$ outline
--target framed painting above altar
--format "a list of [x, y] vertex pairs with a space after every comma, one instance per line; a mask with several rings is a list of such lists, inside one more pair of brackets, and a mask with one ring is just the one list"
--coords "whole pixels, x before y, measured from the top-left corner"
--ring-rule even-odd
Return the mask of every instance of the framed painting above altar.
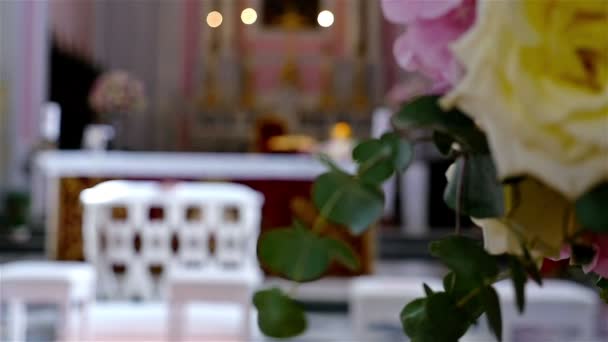
[[262, 22], [265, 27], [280, 27], [283, 20], [288, 14], [296, 14], [301, 20], [302, 27], [310, 29], [313, 29], [317, 27], [316, 20], [320, 7], [320, 0], [314, 0], [300, 1], [294, 0], [262, 0], [261, 10], [262, 18]]

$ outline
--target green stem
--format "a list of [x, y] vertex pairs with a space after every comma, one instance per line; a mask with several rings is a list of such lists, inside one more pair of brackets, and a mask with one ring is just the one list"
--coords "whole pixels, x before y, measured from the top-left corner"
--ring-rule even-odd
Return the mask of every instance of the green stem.
[[386, 160], [390, 158], [390, 150], [386, 149], [383, 149], [382, 153], [375, 155], [371, 158], [364, 162], [359, 168], [357, 172], [358, 177], [359, 176], [366, 173], [369, 169], [373, 167], [378, 163], [382, 161]]
[[482, 288], [483, 287], [489, 286], [497, 282], [502, 280], [507, 279], [511, 276], [510, 270], [505, 270], [497, 275], [497, 276], [489, 280], [484, 281], [483, 286], [475, 288], [457, 302], [456, 306], [461, 308], [478, 295]]
[[340, 188], [339, 190], [333, 193], [326, 203], [321, 209], [319, 214], [316, 218], [311, 229], [313, 232], [318, 233], [324, 225], [326, 221], [326, 218], [333, 209], [344, 192], [345, 188]]
[[466, 169], [467, 159], [466, 155], [462, 157], [463, 161], [461, 165], [458, 179], [456, 199], [455, 234], [458, 235], [460, 234], [461, 226], [461, 219], [463, 200], [462, 198], [465, 184], [465, 175]]
[[[312, 233], [319, 233], [323, 227], [326, 221], [325, 218], [331, 211], [337, 203], [345, 189], [342, 188], [337, 191], [333, 193], [324, 206], [321, 208], [320, 213], [316, 218], [311, 229]], [[306, 254], [301, 258], [297, 260], [301, 261], [294, 265], [296, 277], [297, 280], [300, 276], [303, 267], [302, 260], [305, 260], [310, 252], [310, 249], [305, 249]], [[296, 281], [290, 290], [290, 295], [296, 293], [299, 283]]]

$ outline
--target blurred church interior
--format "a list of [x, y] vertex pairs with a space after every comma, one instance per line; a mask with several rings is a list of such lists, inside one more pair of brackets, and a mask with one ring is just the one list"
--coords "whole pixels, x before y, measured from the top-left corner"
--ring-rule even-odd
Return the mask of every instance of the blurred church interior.
[[[113, 180], [161, 184], [227, 182], [247, 186], [263, 196], [260, 233], [290, 224], [293, 216], [307, 222], [317, 214], [309, 199], [314, 178], [327, 168], [316, 157], [322, 152], [347, 169], [352, 168], [351, 150], [356, 142], [391, 130], [390, 117], [403, 99], [416, 94], [427, 82], [415, 73], [401, 70], [392, 54], [393, 42], [403, 29], [384, 21], [378, 0], [28, 0], [0, 2], [0, 265], [20, 260], [91, 261], [83, 230], [86, 224], [83, 191]], [[300, 299], [312, 315], [308, 333], [299, 341], [405, 341], [396, 312], [395, 319], [361, 317], [353, 324], [353, 294], [386, 291], [384, 298], [370, 297], [370, 308], [390, 307], [395, 298], [408, 297], [391, 285], [403, 279], [441, 279], [444, 271], [427, 253], [428, 241], [446, 232], [455, 222], [454, 214], [442, 204], [447, 163], [431, 145], [420, 144], [410, 169], [385, 184], [385, 216], [370, 233], [351, 237], [340, 227], [331, 228], [354, 248], [364, 267], [356, 273], [339, 267], [330, 268], [329, 278], [301, 286]], [[171, 329], [167, 314], [144, 299], [122, 298], [120, 305], [106, 305], [98, 295], [83, 335], [64, 335], [62, 319], [51, 305], [36, 303], [27, 307], [27, 329], [19, 335], [10, 324], [9, 298], [0, 298], [0, 341], [10, 341], [13, 335], [29, 341], [71, 340], [163, 340]], [[131, 260], [111, 265], [110, 279], [119, 279], [130, 272]], [[127, 84], [128, 92], [117, 94], [119, 104], [113, 107], [112, 82]], [[160, 279], [164, 269], [151, 266], [143, 271], [149, 279]], [[126, 242], [136, 253], [145, 248], [141, 235]], [[163, 219], [163, 209], [151, 208], [145, 219]], [[200, 319], [195, 308], [188, 323], [194, 331]], [[167, 236], [174, 254], [185, 245]], [[266, 274], [263, 284], [284, 284], [271, 274]], [[366, 282], [355, 288], [348, 282], [361, 276]], [[116, 326], [132, 324], [130, 332], [119, 331]], [[470, 341], [482, 341], [489, 336], [481, 332]], [[561, 272], [558, 264], [548, 266], [547, 272]], [[265, 340], [255, 333], [244, 340]], [[466, 233], [477, 236], [481, 233], [471, 227]], [[104, 78], [111, 88], [104, 93]]]

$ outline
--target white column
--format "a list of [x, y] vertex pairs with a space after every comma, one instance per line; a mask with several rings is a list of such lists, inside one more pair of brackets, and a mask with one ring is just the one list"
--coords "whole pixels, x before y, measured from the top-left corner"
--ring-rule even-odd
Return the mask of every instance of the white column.
[[39, 140], [40, 134], [39, 126], [42, 104], [47, 100], [47, 67], [49, 55], [48, 50], [48, 3], [44, 1], [27, 0], [18, 2], [14, 1], [8, 2], [0, 1], [0, 32], [1, 37], [0, 81], [4, 86], [4, 105], [2, 117], [2, 138], [7, 147], [2, 153], [2, 166], [5, 166], [4, 173], [4, 181], [12, 187], [21, 188], [26, 188], [29, 182], [23, 171], [25, 165], [35, 143]]
[[400, 191], [401, 201], [401, 205], [402, 229], [403, 233], [409, 236], [425, 236], [429, 231], [429, 221], [428, 223], [429, 207], [430, 179], [430, 166], [424, 161], [417, 160], [413, 162], [401, 177], [401, 187]]

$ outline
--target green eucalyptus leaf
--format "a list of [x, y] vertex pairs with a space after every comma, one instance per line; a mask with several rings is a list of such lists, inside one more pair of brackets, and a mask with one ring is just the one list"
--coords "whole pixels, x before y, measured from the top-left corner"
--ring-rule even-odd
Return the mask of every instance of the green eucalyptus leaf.
[[452, 144], [454, 143], [454, 139], [449, 135], [441, 132], [440, 131], [436, 131], [434, 132], [433, 133], [433, 141], [436, 147], [439, 151], [441, 153], [446, 156], [449, 155], [452, 149]]
[[307, 321], [304, 311], [300, 305], [284, 294], [276, 287], [271, 289], [257, 291], [253, 298], [253, 302], [258, 311], [258, 325], [260, 329], [265, 335], [276, 338], [288, 338], [297, 336], [304, 332], [307, 327]]
[[486, 286], [481, 289], [480, 296], [483, 303], [489, 327], [490, 327], [496, 337], [498, 341], [502, 341], [502, 321], [500, 307], [500, 302], [497, 294], [495, 290], [492, 286]]
[[381, 218], [384, 207], [384, 196], [379, 187], [357, 181], [357, 179], [351, 176], [334, 172], [328, 172], [318, 177], [313, 186], [313, 199], [315, 206], [319, 209], [322, 216], [336, 223], [349, 227], [350, 231], [355, 234], [360, 234], [370, 227], [376, 221]]
[[523, 261], [522, 265], [523, 265], [527, 273], [532, 279], [536, 283], [540, 286], [542, 286], [542, 276], [538, 267], [536, 263], [532, 257], [529, 250], [525, 244], [521, 241], [521, 249], [523, 252]]
[[427, 296], [431, 296], [434, 292], [428, 285], [429, 284], [423, 283], [423, 288], [425, 292], [425, 293]]
[[600, 296], [602, 300], [606, 303], [608, 303], [608, 279], [600, 277], [597, 282], [596, 285], [600, 290]]
[[453, 236], [437, 241], [430, 243], [430, 251], [432, 255], [438, 258], [455, 273], [456, 277], [463, 277], [463, 280], [469, 280], [477, 284], [482, 284], [488, 279], [492, 279], [497, 275], [499, 271], [496, 258], [486, 252], [478, 241], [468, 238], [460, 236]]
[[513, 285], [516, 298], [516, 302], [519, 313], [523, 313], [525, 306], [525, 285], [527, 281], [527, 275], [524, 266], [517, 257], [511, 256], [509, 259], [509, 266], [511, 273], [511, 278]]
[[329, 252], [331, 258], [352, 271], [356, 271], [360, 268], [360, 264], [359, 259], [351, 247], [342, 241], [330, 238], [325, 238], [324, 241], [326, 245]]
[[456, 277], [454, 273], [453, 272], [449, 272], [443, 279], [443, 284], [445, 291], [449, 293], [455, 289], [455, 283]]
[[395, 133], [385, 133], [380, 139], [383, 144], [390, 146], [391, 150], [391, 159], [395, 172], [399, 172], [405, 170], [411, 161], [413, 157], [413, 146], [406, 140], [401, 138]]
[[411, 159], [413, 154], [413, 150], [410, 144], [393, 133], [387, 133], [379, 139], [369, 139], [362, 142], [355, 147], [352, 154], [353, 158], [360, 166], [358, 172], [358, 177], [364, 182], [376, 185], [380, 184], [388, 179], [396, 172], [403, 170], [407, 166]]
[[451, 296], [444, 292], [437, 292], [432, 295], [427, 297], [426, 310], [427, 308], [427, 316], [432, 325], [437, 329], [437, 337], [436, 341], [456, 341], [465, 334], [470, 324], [463, 313], [457, 307]]
[[608, 182], [596, 187], [578, 199], [575, 204], [576, 216], [580, 223], [587, 229], [598, 232], [608, 232]]
[[451, 137], [458, 142], [463, 147], [465, 152], [478, 153], [488, 153], [489, 149], [485, 136], [482, 132], [469, 117], [457, 110], [444, 111], [438, 104], [439, 96], [422, 96], [404, 105], [400, 111], [394, 116], [393, 120], [395, 127], [402, 130], [423, 129], [429, 129], [440, 132]]
[[383, 143], [378, 139], [368, 139], [363, 141], [362, 141], [353, 149], [352, 153], [352, 157], [357, 163], [362, 164], [374, 158], [386, 158], [388, 159], [391, 155], [391, 151], [390, 147]]
[[467, 297], [467, 301], [460, 303], [460, 308], [466, 315], [470, 323], [475, 323], [483, 312], [483, 306], [478, 294], [471, 296], [471, 293], [475, 294], [480, 286], [476, 280], [467, 279], [461, 275], [457, 276], [454, 272], [450, 272], [443, 278], [444, 288], [447, 292], [457, 303]]
[[259, 256], [262, 262], [273, 271], [286, 278], [294, 281], [301, 282], [316, 280], [322, 276], [329, 267], [331, 259], [329, 250], [324, 238], [317, 236], [309, 230], [299, 227], [294, 228], [286, 228], [273, 230], [263, 235], [260, 240], [259, 245]]
[[465, 334], [470, 324], [462, 313], [456, 306], [454, 302], [450, 296], [444, 292], [437, 292], [430, 295], [425, 298], [416, 299], [405, 306], [400, 315], [404, 331], [409, 336], [412, 341], [422, 341], [426, 342], [439, 341], [456, 341]]
[[375, 186], [381, 184], [392, 176], [394, 171], [390, 162], [386, 160], [385, 161], [381, 161], [364, 169], [363, 171], [358, 174], [358, 176], [361, 180], [361, 181]]
[[401, 312], [400, 316], [404, 332], [412, 339], [416, 338], [424, 334], [425, 326], [426, 305], [427, 299], [425, 298], [418, 298], [411, 302], [406, 305]]
[[392, 153], [391, 146], [383, 143], [378, 139], [370, 139], [360, 143], [353, 149], [352, 156], [355, 161], [360, 165], [358, 173], [358, 177], [364, 182], [372, 184], [380, 184], [392, 176], [394, 170], [391, 158]]
[[464, 171], [461, 199], [461, 215], [465, 215], [477, 218], [491, 218], [504, 216], [504, 195], [503, 186], [498, 180], [496, 170], [491, 156], [487, 154], [479, 154], [466, 157], [459, 157], [456, 162], [456, 170], [447, 185], [444, 194], [444, 200], [448, 206], [454, 210], [457, 210], [457, 200], [460, 175]]

